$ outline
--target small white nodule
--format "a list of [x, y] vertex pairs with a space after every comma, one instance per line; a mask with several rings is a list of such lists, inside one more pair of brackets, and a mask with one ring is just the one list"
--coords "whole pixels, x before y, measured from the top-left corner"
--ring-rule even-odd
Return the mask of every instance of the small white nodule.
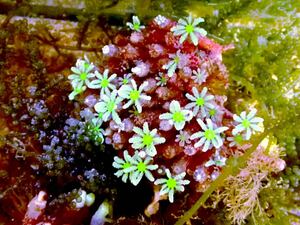
[[108, 55], [110, 51], [110, 49], [108, 45], [106, 45], [102, 48], [102, 52], [104, 55]]
[[131, 71], [132, 72], [134, 72], [132, 73], [139, 75], [137, 74], [141, 74], [142, 70], [141, 68], [137, 66], [137, 67], [132, 68]]
[[146, 156], [146, 152], [144, 151], [139, 151], [138, 155], [139, 155], [140, 158], [145, 158]]

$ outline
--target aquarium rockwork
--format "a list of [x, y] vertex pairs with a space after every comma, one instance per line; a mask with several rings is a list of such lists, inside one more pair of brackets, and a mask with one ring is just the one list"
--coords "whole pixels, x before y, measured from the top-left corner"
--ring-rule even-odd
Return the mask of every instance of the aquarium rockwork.
[[98, 0], [0, 0], [0, 225], [189, 225], [300, 225], [300, 1], [289, 0]]

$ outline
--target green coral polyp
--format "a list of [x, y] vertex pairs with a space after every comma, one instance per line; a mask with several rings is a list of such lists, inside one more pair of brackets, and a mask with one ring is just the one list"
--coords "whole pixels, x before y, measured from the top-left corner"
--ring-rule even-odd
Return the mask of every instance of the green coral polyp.
[[193, 110], [193, 112], [194, 116], [198, 116], [196, 115], [200, 112], [202, 117], [204, 118], [205, 117], [209, 114], [209, 111], [215, 108], [214, 104], [214, 96], [207, 93], [208, 92], [208, 88], [206, 87], [204, 87], [200, 94], [196, 87], [193, 87], [192, 90], [193, 95], [192, 95], [188, 93], [186, 94], [186, 98], [190, 100], [191, 102], [186, 105], [185, 108]]
[[152, 143], [153, 145], [153, 138], [150, 134], [146, 134], [145, 136], [144, 134], [143, 140], [143, 144], [147, 146], [151, 145]]
[[141, 26], [139, 18], [137, 16], [133, 16], [132, 19], [132, 24], [131, 22], [127, 22], [126, 25], [132, 30], [140, 32], [142, 30], [140, 29], [144, 29], [146, 27], [142, 25]]
[[86, 62], [84, 62], [84, 67], [87, 71], [90, 66], [90, 64]]
[[198, 45], [198, 40], [199, 42], [197, 35], [198, 34], [202, 36], [206, 36], [207, 32], [204, 29], [197, 26], [199, 23], [204, 22], [204, 19], [202, 18], [197, 18], [193, 20], [192, 16], [190, 15], [184, 19], [179, 19], [177, 25], [171, 28], [171, 30], [174, 34], [176, 36], [180, 36], [180, 43], [183, 43], [187, 38], [189, 36], [193, 44], [196, 46]]
[[173, 115], [173, 120], [176, 122], [183, 122], [184, 120], [184, 115], [180, 112], [175, 112]]
[[144, 123], [143, 128], [144, 129], [142, 129], [138, 127], [134, 127], [133, 130], [136, 134], [129, 139], [129, 143], [132, 143], [132, 148], [142, 150], [143, 148], [148, 156], [154, 157], [157, 153], [155, 145], [164, 143], [166, 141], [165, 138], [163, 138], [157, 135], [157, 129], [150, 130], [149, 127], [148, 123]]
[[243, 138], [242, 135], [237, 135], [234, 137], [234, 141], [239, 144], [241, 144], [243, 142]]
[[206, 101], [202, 98], [198, 98], [196, 101], [196, 104], [199, 106], [203, 106], [205, 102]]
[[210, 111], [209, 109], [209, 115], [211, 116], [215, 116], [216, 114], [216, 110], [215, 109], [211, 109]]
[[130, 99], [134, 101], [138, 100], [140, 96], [140, 92], [137, 90], [132, 90], [130, 93]]
[[250, 125], [250, 121], [246, 119], [242, 121], [242, 125], [246, 128], [248, 128]]
[[194, 31], [194, 27], [190, 24], [186, 25], [185, 29], [188, 34], [192, 33]]
[[134, 105], [137, 109], [137, 110], [140, 114], [142, 111], [142, 107], [141, 102], [142, 100], [146, 101], [150, 101], [151, 99], [151, 97], [147, 95], [144, 94], [143, 91], [148, 84], [148, 82], [146, 81], [144, 82], [138, 87], [135, 80], [133, 79], [131, 79], [131, 85], [122, 85], [118, 91], [119, 96], [123, 98], [124, 99], [128, 99], [129, 101], [125, 104], [123, 105], [123, 109], [127, 109], [129, 106]]
[[173, 58], [175, 64], [177, 64], [181, 61], [180, 60], [179, 56], [175, 56], [174, 60]]
[[211, 140], [215, 139], [216, 135], [214, 131], [210, 129], [209, 129], [205, 131], [204, 134], [207, 140]]
[[102, 120], [101, 119], [103, 118], [103, 114], [104, 113], [100, 112], [98, 114], [98, 119]]
[[245, 134], [245, 140], [249, 140], [253, 132], [259, 132], [263, 131], [262, 121], [263, 122], [264, 121], [263, 119], [259, 117], [255, 117], [257, 111], [256, 109], [252, 109], [247, 115], [246, 112], [246, 111], [241, 112], [240, 115], [238, 115], [234, 114], [233, 117], [234, 121], [237, 125], [235, 127], [232, 131], [232, 133], [234, 136], [238, 134]]
[[186, 174], [187, 173], [183, 172], [174, 176], [173, 177], [169, 169], [167, 169], [165, 170], [167, 178], [162, 178], [158, 179], [153, 183], [156, 185], [161, 185], [161, 188], [159, 194], [162, 195], [166, 195], [167, 193], [170, 202], [173, 202], [174, 200], [174, 195], [175, 191], [183, 192], [184, 190], [184, 185], [186, 185], [190, 183], [190, 181], [188, 180], [184, 180], [184, 178]]
[[84, 72], [80, 74], [80, 79], [84, 81], [87, 79], [87, 73]]
[[116, 89], [116, 87], [113, 81], [117, 76], [117, 74], [111, 74], [113, 75], [109, 76], [109, 70], [107, 69], [105, 69], [102, 75], [99, 71], [95, 71], [94, 75], [95, 75], [97, 79], [92, 80], [88, 86], [89, 88], [94, 89], [100, 89], [100, 95], [106, 94], [107, 93]]
[[171, 178], [169, 178], [166, 183], [167, 187], [170, 189], [175, 189], [175, 188], [177, 185], [177, 183], [175, 179]]
[[175, 129], [178, 130], [182, 130], [184, 127], [186, 122], [190, 121], [192, 119], [193, 115], [192, 111], [184, 109], [181, 109], [180, 103], [178, 101], [174, 100], [170, 103], [169, 108], [170, 112], [168, 113], [164, 113], [159, 116], [159, 119], [164, 120], [168, 120], [170, 124], [174, 124]]
[[145, 163], [143, 162], [139, 162], [137, 166], [137, 170], [141, 172], [145, 172], [147, 168], [146, 167]]
[[218, 149], [223, 145], [223, 141], [221, 137], [223, 132], [227, 130], [229, 128], [227, 127], [217, 127], [217, 129], [215, 123], [214, 125], [211, 119], [206, 119], [206, 125], [201, 119], [197, 119], [197, 121], [200, 126], [202, 130], [193, 134], [191, 137], [192, 140], [199, 138], [200, 138], [199, 141], [194, 144], [194, 147], [197, 148], [203, 146], [202, 151], [205, 152], [214, 147]]
[[100, 84], [102, 88], [104, 88], [108, 87], [109, 83], [108, 79], [104, 79], [100, 82], [102, 83]]
[[131, 167], [132, 166], [131, 163], [127, 162], [125, 163], [124, 163], [122, 167], [123, 169], [127, 169]]
[[123, 153], [123, 155], [124, 159], [121, 158], [116, 156], [114, 157], [114, 161], [112, 165], [113, 167], [117, 169], [117, 172], [114, 173], [115, 176], [120, 177], [121, 177], [123, 182], [126, 183], [128, 179], [128, 176], [130, 180], [130, 173], [135, 169], [132, 163], [133, 163], [133, 158], [129, 155], [127, 150], [126, 149]]
[[107, 108], [108, 112], [113, 112], [115, 109], [116, 105], [114, 101], [111, 101], [107, 103]]

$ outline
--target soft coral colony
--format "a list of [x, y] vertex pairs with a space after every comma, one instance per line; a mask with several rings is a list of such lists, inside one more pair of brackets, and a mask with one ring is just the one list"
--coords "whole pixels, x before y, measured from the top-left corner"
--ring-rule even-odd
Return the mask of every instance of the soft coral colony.
[[129, 182], [137, 186], [144, 177], [158, 187], [160, 199], [168, 198], [173, 203], [175, 192], [183, 192], [187, 187], [198, 192], [204, 191], [208, 184], [217, 177], [226, 163], [226, 159], [237, 152], [241, 153], [249, 146], [248, 142], [253, 133], [263, 131], [263, 119], [256, 116], [256, 109], [252, 108], [248, 114], [244, 111], [237, 115], [232, 113], [223, 106], [226, 100], [225, 91], [228, 86], [228, 75], [225, 67], [222, 63], [222, 52], [226, 50], [229, 46], [222, 46], [206, 37], [207, 32], [199, 25], [205, 21], [201, 18], [193, 19], [191, 15], [176, 22], [160, 15], [152, 20], [148, 26], [142, 26], [138, 17], [133, 16], [133, 21], [127, 23], [129, 32], [116, 35], [112, 43], [102, 47], [104, 58], [103, 65], [99, 68], [90, 63], [88, 59], [78, 59], [75, 67], [72, 67], [73, 74], [69, 76], [73, 90], [69, 97], [71, 99], [77, 98], [83, 102], [84, 110], [92, 112], [91, 123], [97, 127], [97, 140], [113, 146], [117, 154], [112, 165], [116, 170], [115, 175], [121, 178], [123, 182]]

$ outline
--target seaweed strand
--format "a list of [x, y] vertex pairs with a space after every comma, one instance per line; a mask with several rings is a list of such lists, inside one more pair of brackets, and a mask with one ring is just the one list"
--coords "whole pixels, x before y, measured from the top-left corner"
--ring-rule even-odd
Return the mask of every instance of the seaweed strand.
[[228, 176], [233, 174], [238, 171], [238, 168], [241, 168], [247, 161], [247, 160], [256, 149], [259, 145], [265, 138], [269, 136], [269, 132], [264, 135], [258, 136], [254, 142], [253, 146], [248, 150], [245, 154], [238, 158], [234, 158], [232, 157], [229, 161], [228, 166], [224, 169], [222, 174], [213, 182], [211, 184], [208, 188], [195, 203], [175, 224], [176, 225], [184, 225], [198, 210], [206, 201], [209, 197], [218, 187], [222, 186], [225, 180]]

